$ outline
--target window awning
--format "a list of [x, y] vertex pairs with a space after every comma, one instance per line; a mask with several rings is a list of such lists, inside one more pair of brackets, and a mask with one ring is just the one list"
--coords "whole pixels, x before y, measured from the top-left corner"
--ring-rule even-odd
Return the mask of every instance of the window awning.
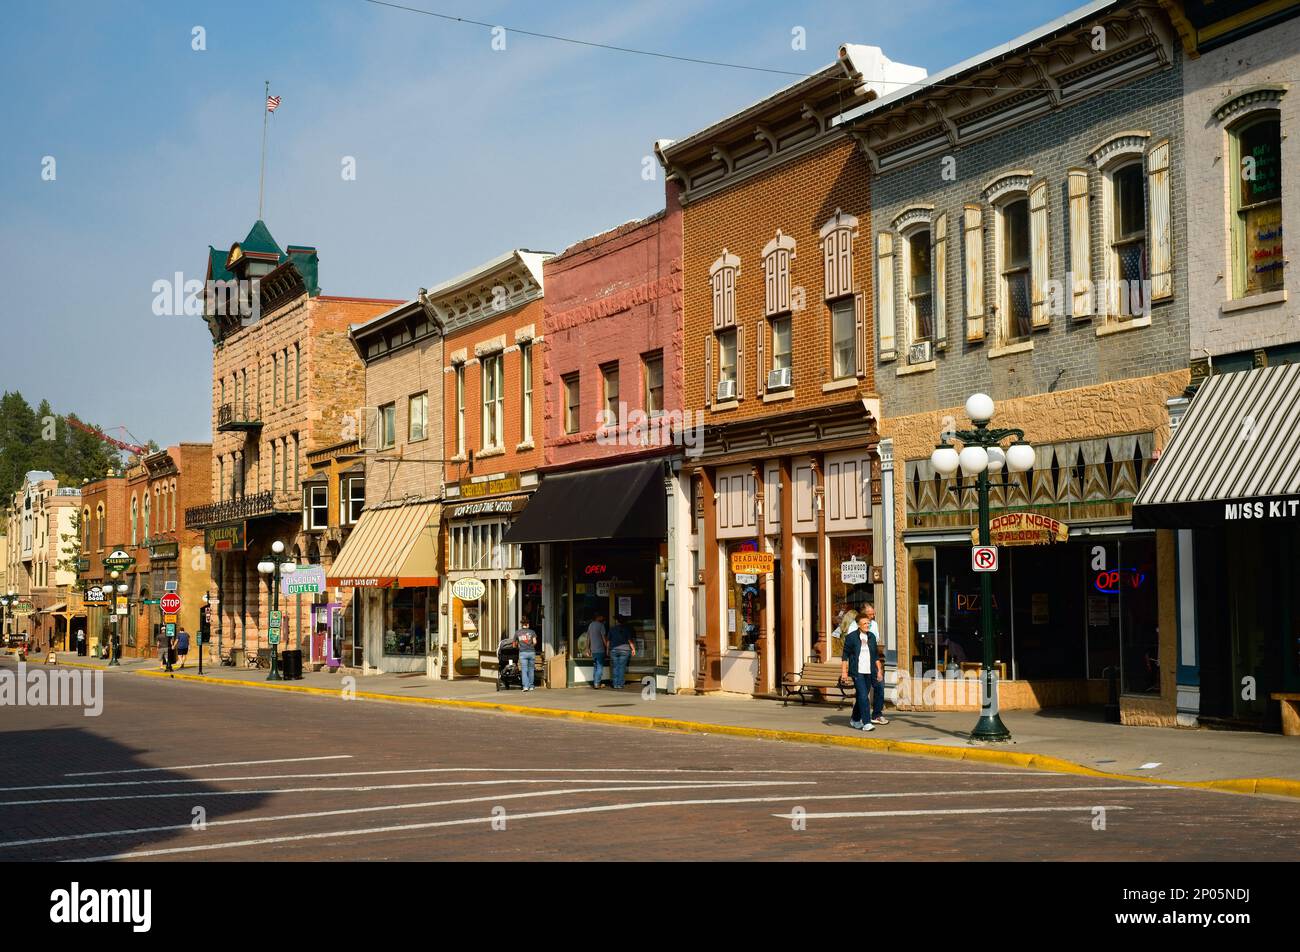
[[381, 509], [365, 509], [328, 572], [327, 587], [417, 587], [438, 585], [436, 570], [440, 508], [438, 503], [420, 503]]
[[64, 612], [67, 607], [66, 603], [60, 602], [40, 609], [40, 613], [57, 613]]
[[623, 538], [664, 538], [666, 534], [667, 509], [662, 460], [656, 459], [614, 465], [592, 470], [547, 475], [520, 515], [505, 534], [504, 541], [511, 544]]
[[1196, 528], [1248, 522], [1300, 521], [1300, 365], [1284, 365], [1211, 376], [1202, 383], [1174, 434], [1139, 493], [1133, 507], [1133, 526], [1144, 528]]

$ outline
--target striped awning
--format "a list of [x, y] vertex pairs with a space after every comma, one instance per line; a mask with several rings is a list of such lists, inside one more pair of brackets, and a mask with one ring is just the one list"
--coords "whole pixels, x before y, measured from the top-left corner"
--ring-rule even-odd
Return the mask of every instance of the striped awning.
[[1300, 365], [1285, 365], [1214, 375], [1203, 382], [1133, 505], [1133, 525], [1145, 528], [1196, 528], [1255, 521], [1300, 521]]
[[328, 572], [326, 584], [330, 587], [417, 587], [438, 585], [437, 562], [440, 508], [438, 503], [420, 503], [381, 509], [365, 509]]

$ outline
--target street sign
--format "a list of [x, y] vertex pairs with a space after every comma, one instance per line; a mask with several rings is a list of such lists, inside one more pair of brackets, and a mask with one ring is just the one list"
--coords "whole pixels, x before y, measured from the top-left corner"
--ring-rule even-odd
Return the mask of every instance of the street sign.
[[973, 546], [971, 552], [972, 572], [996, 572], [998, 568], [998, 548], [994, 546]]
[[270, 613], [270, 626], [277, 629], [281, 627], [282, 619], [282, 612], [279, 610], [272, 610]]
[[173, 624], [177, 622], [178, 618], [177, 614], [164, 614], [164, 624]]
[[160, 605], [162, 599], [150, 599], [146, 598], [141, 600], [141, 604], [146, 605]]
[[277, 627], [271, 627], [269, 630], [269, 643], [274, 646], [280, 642], [280, 629]]
[[124, 616], [128, 615], [128, 597], [124, 595], [120, 595], [116, 597], [115, 614], [118, 616]]
[[181, 605], [181, 598], [176, 592], [168, 592], [160, 598], [160, 607], [164, 613], [174, 615], [180, 612]]
[[176, 623], [166, 623], [166, 636], [170, 638], [176, 635]]

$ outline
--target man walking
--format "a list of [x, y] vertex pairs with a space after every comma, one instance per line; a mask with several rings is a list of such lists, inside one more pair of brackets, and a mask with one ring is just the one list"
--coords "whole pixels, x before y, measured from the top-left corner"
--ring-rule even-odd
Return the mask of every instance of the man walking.
[[609, 631], [608, 641], [613, 673], [613, 688], [620, 691], [624, 688], [626, 673], [631, 657], [635, 655], [635, 648], [633, 631], [623, 616], [614, 616], [615, 625]]
[[858, 628], [847, 633], [844, 639], [841, 658], [842, 662], [840, 681], [852, 679], [855, 689], [854, 702], [850, 720], [850, 727], [856, 730], [870, 731], [875, 730], [870, 718], [870, 691], [872, 663], [876, 656], [875, 637], [870, 628], [871, 617], [864, 611], [858, 615]]
[[183, 629], [180, 629], [176, 639], [176, 650], [179, 660], [179, 667], [183, 670], [188, 652], [189, 648], [190, 638], [189, 633]]
[[862, 614], [869, 618], [868, 628], [873, 646], [871, 657], [873, 662], [869, 667], [872, 693], [871, 716], [871, 724], [881, 726], [890, 723], [883, 715], [884, 696], [885, 692], [883, 662], [878, 628], [875, 619], [874, 605], [868, 604], [863, 607]]
[[603, 612], [597, 611], [587, 629], [588, 648], [593, 658], [593, 688], [598, 689], [602, 686], [603, 670], [606, 664], [609, 647], [609, 642]]
[[85, 649], [85, 635], [83, 630], [78, 629], [76, 633], [76, 654], [79, 656], [84, 656], [86, 652]]
[[524, 617], [521, 622], [521, 627], [512, 635], [511, 640], [518, 645], [523, 691], [528, 692], [534, 690], [535, 672], [535, 663], [538, 640], [536, 632], [531, 628], [528, 618]]

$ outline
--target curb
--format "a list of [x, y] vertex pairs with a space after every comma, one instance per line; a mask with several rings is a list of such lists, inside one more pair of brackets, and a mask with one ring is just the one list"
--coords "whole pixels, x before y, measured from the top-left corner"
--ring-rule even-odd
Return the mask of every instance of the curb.
[[[1061, 758], [1045, 755], [984, 748], [960, 748], [906, 741], [708, 723], [646, 716], [532, 707], [505, 703], [442, 698], [426, 698], [357, 691], [353, 697], [361, 699], [503, 713], [685, 733], [710, 734], [786, 742], [807, 743], [1004, 766], [1150, 784], [1242, 794], [1265, 794], [1300, 798], [1300, 780], [1273, 778], [1230, 778], [1200, 781], [1177, 780], [1102, 771]], [[177, 673], [175, 679], [226, 686], [236, 686], [295, 692], [315, 696], [338, 697], [338, 690], [271, 682], [238, 680]], [[166, 671], [143, 670], [134, 673], [151, 677], [168, 677]]]

